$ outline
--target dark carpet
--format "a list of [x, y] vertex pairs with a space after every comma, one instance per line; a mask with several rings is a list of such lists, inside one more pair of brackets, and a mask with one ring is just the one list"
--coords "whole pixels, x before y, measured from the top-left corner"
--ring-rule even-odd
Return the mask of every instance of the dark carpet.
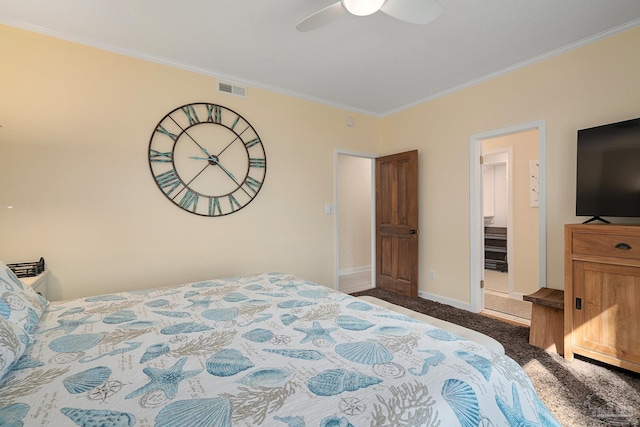
[[570, 363], [562, 357], [528, 344], [529, 328], [508, 323], [447, 305], [420, 298], [414, 299], [378, 289], [372, 289], [366, 291], [353, 293], [354, 296], [368, 295], [483, 333], [497, 340], [503, 344], [506, 354], [522, 366], [530, 377], [541, 399], [565, 427], [581, 426], [640, 426], [640, 374], [618, 368], [578, 356]]

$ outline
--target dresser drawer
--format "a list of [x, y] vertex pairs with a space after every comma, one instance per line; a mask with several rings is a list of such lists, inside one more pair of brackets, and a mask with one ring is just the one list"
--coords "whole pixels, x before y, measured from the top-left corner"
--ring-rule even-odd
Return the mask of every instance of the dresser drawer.
[[640, 236], [633, 236], [621, 234], [606, 234], [580, 233], [574, 232], [572, 240], [572, 253], [577, 254], [630, 259], [636, 259], [640, 258]]

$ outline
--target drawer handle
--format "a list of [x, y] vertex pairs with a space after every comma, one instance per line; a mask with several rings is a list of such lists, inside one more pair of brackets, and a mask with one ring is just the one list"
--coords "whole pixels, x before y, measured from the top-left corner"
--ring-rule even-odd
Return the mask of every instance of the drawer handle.
[[633, 248], [629, 245], [630, 244], [625, 243], [619, 243], [615, 245], [615, 248], [623, 250], [629, 250]]

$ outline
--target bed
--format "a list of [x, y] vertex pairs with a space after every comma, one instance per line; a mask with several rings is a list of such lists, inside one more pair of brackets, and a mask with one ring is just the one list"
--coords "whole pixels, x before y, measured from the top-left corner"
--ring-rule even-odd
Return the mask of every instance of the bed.
[[19, 281], [9, 270], [0, 268], [0, 315], [2, 382], [0, 389], [0, 425], [24, 426], [257, 426], [446, 426], [559, 425], [537, 395], [524, 371], [510, 358], [479, 343], [405, 315], [288, 274], [272, 273], [212, 280], [175, 286], [48, 303]]

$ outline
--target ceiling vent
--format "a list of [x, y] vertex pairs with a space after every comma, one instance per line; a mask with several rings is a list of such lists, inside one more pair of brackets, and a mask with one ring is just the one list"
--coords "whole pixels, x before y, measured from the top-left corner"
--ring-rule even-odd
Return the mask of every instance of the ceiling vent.
[[246, 98], [246, 94], [247, 90], [246, 87], [230, 83], [224, 82], [218, 82], [218, 91], [229, 94]]

